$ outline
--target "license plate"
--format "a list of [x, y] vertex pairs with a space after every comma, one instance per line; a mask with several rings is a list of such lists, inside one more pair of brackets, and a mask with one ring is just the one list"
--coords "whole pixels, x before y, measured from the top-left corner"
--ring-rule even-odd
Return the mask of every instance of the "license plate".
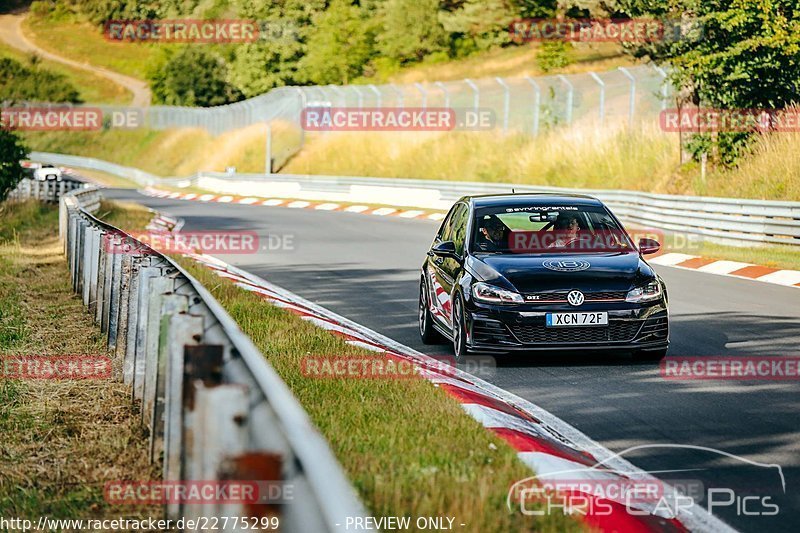
[[597, 326], [608, 325], [608, 316], [607, 312], [575, 312], [571, 313], [546, 313], [546, 326], [551, 327], [589, 326]]

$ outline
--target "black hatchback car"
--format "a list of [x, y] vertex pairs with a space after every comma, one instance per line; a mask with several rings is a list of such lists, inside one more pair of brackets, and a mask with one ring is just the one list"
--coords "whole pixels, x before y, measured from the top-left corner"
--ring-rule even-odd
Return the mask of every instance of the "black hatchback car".
[[451, 340], [457, 359], [473, 352], [609, 349], [632, 352], [646, 359], [658, 359], [666, 355], [669, 339], [667, 293], [664, 283], [642, 256], [659, 251], [660, 244], [652, 239], [642, 239], [635, 245], [616, 217], [596, 198], [581, 195], [511, 194], [463, 197], [449, 210], [422, 265], [419, 300], [419, 330], [424, 343]]

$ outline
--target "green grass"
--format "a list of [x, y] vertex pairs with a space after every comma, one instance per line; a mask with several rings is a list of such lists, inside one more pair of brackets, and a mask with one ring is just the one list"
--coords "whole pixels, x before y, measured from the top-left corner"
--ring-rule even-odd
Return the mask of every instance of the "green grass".
[[23, 21], [23, 29], [29, 39], [45, 50], [80, 62], [102, 67], [142, 80], [146, 79], [146, 75], [150, 66], [160, 58], [161, 52], [159, 45], [135, 43], [119, 43], [106, 40], [103, 34], [103, 28], [88, 23], [69, 20], [56, 20], [31, 14]]
[[[133, 95], [129, 91], [109, 80], [84, 70], [74, 68], [55, 61], [39, 58], [39, 67], [66, 76], [67, 80], [78, 90], [80, 97], [83, 102], [94, 104], [129, 104]], [[20, 62], [25, 65], [30, 65], [31, 55], [20, 51], [0, 41], [0, 58], [7, 57]]]
[[[348, 344], [342, 339], [216, 276], [210, 270], [182, 257], [181, 263], [201, 282], [228, 311], [289, 386], [327, 440], [370, 511], [374, 516], [450, 516], [466, 524], [460, 531], [479, 532], [536, 531], [575, 531], [583, 528], [580, 523], [556, 514], [536, 519], [509, 512], [504, 505], [507, 492], [513, 482], [530, 476], [531, 472], [518, 459], [514, 450], [463, 412], [458, 403], [427, 381], [420, 379], [391, 380], [315, 379], [301, 374], [301, 363], [304, 357], [371, 356], [375, 354]], [[104, 202], [101, 209], [109, 221], [130, 230], [140, 229], [152, 216], [144, 209]]]
[[[147, 439], [139, 425], [136, 410], [131, 404], [129, 387], [109, 380], [16, 380], [0, 378], [0, 434], [3, 442], [0, 448], [0, 507], [5, 517], [18, 517], [34, 520], [43, 515], [61, 518], [93, 518], [125, 516], [141, 518], [162, 515], [158, 507], [109, 506], [103, 499], [103, 486], [106, 481], [126, 479], [147, 481], [158, 477], [157, 470], [148, 464]], [[107, 355], [103, 338], [79, 300], [72, 292], [61, 245], [57, 238], [58, 208], [32, 202], [4, 202], [0, 207], [0, 356]]]

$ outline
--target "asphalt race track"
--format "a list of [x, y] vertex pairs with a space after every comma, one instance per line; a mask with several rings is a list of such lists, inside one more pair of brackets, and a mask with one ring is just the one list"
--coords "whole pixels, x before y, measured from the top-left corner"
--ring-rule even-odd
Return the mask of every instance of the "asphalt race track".
[[[657, 363], [634, 363], [627, 354], [581, 354], [572, 356], [518, 355], [500, 360], [496, 369], [479, 376], [552, 412], [616, 453], [637, 445], [668, 444], [692, 445], [719, 449], [755, 462], [780, 465], [787, 483], [784, 496], [777, 469], [751, 465], [706, 451], [686, 448], [638, 450], [623, 456], [647, 471], [685, 470], [655, 475], [675, 483], [700, 480], [706, 489], [719, 486], [735, 490], [738, 498], [733, 504], [715, 509], [713, 513], [741, 531], [800, 531], [800, 383], [796, 381], [673, 381], [662, 378]], [[429, 354], [452, 354], [448, 346], [422, 346], [417, 333], [417, 295], [420, 264], [438, 226], [435, 222], [335, 212], [197, 202], [151, 198], [129, 190], [108, 189], [106, 197], [136, 201], [185, 220], [183, 231], [254, 230], [259, 234], [262, 247], [284, 238], [292, 239], [292, 249], [263, 251], [253, 255], [219, 255], [228, 262], [243, 268], [409, 346]], [[669, 286], [671, 321], [671, 355], [692, 356], [735, 355], [800, 356], [800, 289], [667, 267], [655, 266]], [[744, 512], [771, 511], [759, 504], [766, 495], [781, 507], [777, 516], [744, 516]]]

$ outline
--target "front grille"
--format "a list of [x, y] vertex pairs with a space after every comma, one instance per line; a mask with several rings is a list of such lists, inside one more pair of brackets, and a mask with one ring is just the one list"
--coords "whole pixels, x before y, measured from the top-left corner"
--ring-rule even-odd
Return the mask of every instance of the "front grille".
[[[567, 302], [567, 295], [570, 291], [545, 291], [534, 293], [528, 293], [524, 295], [525, 301], [529, 303], [535, 303], [540, 302], [544, 303], [563, 302]], [[583, 293], [586, 301], [599, 300], [623, 300], [626, 296], [626, 291], [594, 291]]]
[[642, 325], [642, 321], [632, 320], [610, 320], [608, 326], [579, 327], [565, 327], [559, 328], [547, 327], [542, 323], [538, 325], [534, 324], [517, 324], [510, 326], [513, 333], [523, 344], [537, 344], [541, 343], [554, 344], [571, 344], [613, 342], [628, 342], [633, 340]]

